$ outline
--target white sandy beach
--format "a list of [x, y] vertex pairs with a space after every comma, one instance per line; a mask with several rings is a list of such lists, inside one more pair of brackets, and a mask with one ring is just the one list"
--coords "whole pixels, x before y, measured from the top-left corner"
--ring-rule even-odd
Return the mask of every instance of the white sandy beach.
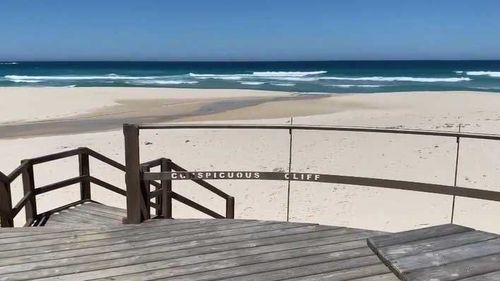
[[[152, 117], [160, 115], [170, 122], [202, 122], [286, 124], [292, 115], [295, 124], [310, 124], [383, 127], [457, 131], [460, 123], [464, 132], [500, 134], [500, 95], [496, 93], [466, 92], [427, 92], [304, 96], [291, 93], [241, 90], [159, 89], [133, 88], [0, 88], [0, 134], [6, 125], [17, 127], [0, 136], [0, 172], [9, 173], [18, 165], [20, 160], [83, 146], [93, 149], [122, 163], [124, 159], [123, 135], [119, 127], [98, 127], [92, 120], [157, 120]], [[405, 136], [331, 132], [294, 132], [292, 171], [353, 175], [453, 185], [456, 141], [452, 138]], [[451, 197], [407, 191], [325, 184], [311, 184], [294, 182], [291, 190], [290, 213], [291, 221], [304, 221], [379, 230], [394, 231], [450, 222]], [[141, 133], [141, 157], [144, 161], [166, 156], [189, 170], [256, 170], [263, 171], [284, 170], [288, 168], [288, 131], [215, 131], [211, 130], [189, 131], [165, 131], [145, 131]], [[286, 182], [255, 181], [214, 181], [214, 185], [236, 197], [236, 218], [286, 220]], [[496, 190], [500, 190], [500, 144], [493, 141], [463, 140], [461, 145], [458, 186]], [[499, 213], [500, 203], [471, 199], [457, 198], [455, 222], [461, 224], [500, 233]], [[35, 178], [38, 186], [63, 179], [58, 173], [63, 170], [68, 178], [77, 175], [77, 158], [71, 158], [36, 167]], [[224, 210], [223, 201], [189, 182], [174, 182], [174, 190], [219, 212]], [[39, 210], [43, 211], [77, 199], [80, 190], [75, 186], [39, 196]], [[124, 188], [124, 174], [92, 160], [92, 174]], [[93, 198], [100, 202], [125, 208], [125, 199], [97, 187], [93, 191]], [[23, 129], [26, 123], [51, 129], [68, 127], [68, 134], [46, 135], [37, 130]], [[177, 203], [174, 207], [174, 217], [205, 217], [199, 213]], [[88, 127], [79, 131], [71, 127], [72, 120], [86, 120]], [[16, 201], [22, 197], [22, 187], [17, 179], [12, 189]], [[23, 219], [21, 213], [16, 221], [18, 225]]]

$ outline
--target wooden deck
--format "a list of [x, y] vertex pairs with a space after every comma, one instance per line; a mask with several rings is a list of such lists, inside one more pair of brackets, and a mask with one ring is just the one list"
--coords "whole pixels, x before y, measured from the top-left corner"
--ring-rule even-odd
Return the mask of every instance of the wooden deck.
[[488, 233], [457, 225], [448, 224], [438, 226], [369, 238], [367, 243], [393, 271], [397, 276], [403, 280], [500, 280], [500, 235]]
[[[52, 216], [46, 227], [16, 228], [0, 228], [0, 280], [160, 280], [219, 280], [223, 279], [240, 280], [380, 280], [398, 280], [367, 246], [366, 238], [384, 233], [357, 229], [309, 224], [225, 219], [187, 220], [151, 220], [139, 225], [118, 225], [124, 211], [92, 203], [76, 207]], [[74, 228], [73, 219], [78, 219], [79, 227], [86, 226], [85, 230]]]
[[51, 215], [45, 225], [48, 227], [73, 227], [77, 228], [99, 226], [117, 226], [122, 225], [123, 218], [126, 218], [126, 210], [92, 202], [86, 202], [86, 203], [72, 207]]

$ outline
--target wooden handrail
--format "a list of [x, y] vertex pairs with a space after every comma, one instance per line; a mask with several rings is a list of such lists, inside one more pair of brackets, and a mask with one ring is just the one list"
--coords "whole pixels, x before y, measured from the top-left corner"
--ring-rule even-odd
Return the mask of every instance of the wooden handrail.
[[10, 183], [10, 178], [6, 175], [1, 172], [0, 173], [0, 182], [9, 183]]
[[225, 218], [224, 216], [217, 213], [193, 201], [177, 193], [173, 192], [171, 192], [171, 197], [176, 200], [195, 209], [204, 213], [214, 218]]
[[121, 195], [126, 196], [126, 191], [115, 186], [99, 179], [91, 176], [89, 178], [91, 182], [109, 190]]
[[[195, 182], [208, 190], [227, 200], [231, 196], [207, 182], [203, 180], [199, 179], [192, 179], [193, 182]], [[172, 169], [175, 171], [186, 172], [187, 170], [172, 162]]]
[[75, 184], [87, 179], [87, 176], [77, 176], [79, 177], [75, 177], [68, 179], [64, 180], [54, 183], [43, 186], [35, 189], [35, 195], [38, 195], [51, 191], [64, 187]]
[[[0, 182], [2, 194], [5, 193], [0, 201], [0, 216], [7, 222], [2, 222], [3, 226], [13, 226], [13, 219], [19, 213], [22, 208], [26, 208], [26, 217], [27, 225], [30, 225], [41, 216], [37, 212], [35, 196], [74, 184], [80, 183], [81, 195], [81, 199], [76, 202], [81, 202], [90, 200], [90, 187], [89, 183], [91, 182], [121, 195], [126, 196], [126, 191], [106, 182], [91, 176], [89, 168], [88, 157], [90, 156], [118, 169], [125, 172], [125, 166], [95, 151], [85, 147], [79, 148], [47, 155], [30, 159], [22, 160], [20, 165], [13, 170], [8, 176], [0, 172]], [[65, 158], [79, 155], [79, 170], [80, 176], [67, 179], [54, 183], [35, 188], [34, 183], [33, 170], [33, 166], [44, 163]], [[12, 207], [10, 192], [10, 183], [22, 175], [23, 177], [23, 183], [24, 195], [16, 205]], [[62, 207], [54, 209], [55, 210], [59, 209]]]
[[60, 159], [66, 158], [68, 157], [75, 156], [82, 152], [82, 148], [76, 148], [78, 149], [74, 149], [57, 153], [47, 155], [35, 158], [33, 158], [29, 159], [29, 162], [33, 165], [35, 165]]
[[15, 217], [25, 205], [31, 198], [34, 195], [33, 192], [31, 192], [26, 194], [21, 198], [21, 199], [16, 205], [16, 206], [12, 208], [12, 211], [11, 216]]
[[95, 151], [88, 148], [82, 148], [80, 149], [84, 149], [90, 156], [118, 169], [122, 171], [125, 171], [125, 166], [121, 164], [116, 161], [109, 158]]
[[481, 134], [461, 132], [455, 132], [431, 130], [405, 129], [398, 129], [387, 127], [386, 128], [376, 127], [346, 126], [313, 125], [297, 125], [275, 124], [266, 125], [260, 124], [140, 124], [136, 126], [140, 129], [198, 129], [258, 129], [267, 130], [271, 129], [292, 130], [307, 130], [330, 131], [366, 132], [377, 133], [403, 134], [416, 135], [438, 136], [447, 137], [454, 137], [479, 139], [500, 140], [500, 135], [496, 134]]

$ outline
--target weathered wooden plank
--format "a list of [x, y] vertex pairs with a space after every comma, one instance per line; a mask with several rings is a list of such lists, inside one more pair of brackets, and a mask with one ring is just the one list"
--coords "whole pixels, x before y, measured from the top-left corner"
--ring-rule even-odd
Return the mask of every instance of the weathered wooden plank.
[[404, 257], [391, 261], [392, 266], [395, 270], [404, 274], [422, 268], [432, 266], [436, 267], [454, 262], [500, 253], [500, 238], [489, 240], [477, 243], [435, 251], [430, 253], [425, 253], [417, 255]]
[[[2, 278], [24, 278], [28, 279], [36, 277], [45, 277], [64, 274], [63, 275], [95, 270], [157, 261], [161, 259], [170, 259], [185, 256], [191, 256], [206, 253], [225, 251], [237, 248], [243, 249], [279, 243], [294, 242], [306, 240], [309, 242], [316, 239], [332, 239], [331, 234], [334, 230], [328, 230], [295, 234], [289, 234], [294, 229], [281, 231], [281, 236], [271, 237], [273, 238], [265, 237], [237, 241], [229, 243], [210, 244], [206, 246], [205, 241], [195, 241], [195, 243], [190, 243], [191, 248], [185, 249], [186, 245], [182, 245], [181, 250], [175, 250], [177, 245], [169, 245], [153, 247], [142, 252], [144, 254], [139, 256], [137, 254], [138, 249], [134, 249], [130, 251], [121, 251], [117, 253], [108, 253], [103, 256], [95, 255], [82, 257], [74, 260], [77, 264], [66, 265], [62, 267], [61, 264], [64, 260], [49, 261], [53, 264], [47, 264], [43, 268], [39, 263], [36, 270], [19, 272], [8, 274], [2, 274]], [[16, 270], [26, 270], [21, 268], [16, 268]], [[105, 258], [107, 260], [96, 260]]]
[[[310, 280], [333, 280], [337, 281], [350, 280], [392, 280], [396, 281], [399, 280], [394, 274], [390, 273], [390, 271], [382, 262], [377, 264], [351, 268], [331, 272], [323, 273], [300, 277], [294, 278], [288, 278], [288, 280], [292, 280], [296, 281], [303, 280], [301, 281]], [[381, 276], [386, 279], [381, 279], [380, 275]]]
[[496, 272], [491, 272], [486, 274], [474, 276], [469, 278], [461, 279], [464, 281], [500, 281], [500, 271], [494, 271]]
[[227, 271], [221, 272], [216, 275], [211, 272], [209, 275], [195, 276], [185, 275], [178, 278], [172, 278], [169, 280], [219, 280], [223, 278], [227, 280], [265, 280], [267, 281], [288, 279], [294, 277], [298, 277], [312, 275], [320, 273], [331, 272], [348, 269], [360, 268], [364, 266], [380, 264], [380, 260], [374, 255], [342, 260], [332, 260], [328, 261], [327, 257], [313, 256], [302, 259], [294, 259], [287, 261], [280, 261], [263, 264], [258, 264], [246, 267], [243, 271]]
[[[139, 272], [152, 272], [155, 274], [163, 274], [173, 267], [189, 264], [200, 264], [215, 260], [236, 258], [247, 255], [252, 255], [289, 249], [321, 247], [325, 245], [330, 245], [330, 251], [339, 251], [364, 247], [365, 243], [364, 238], [355, 240], [351, 237], [343, 236], [327, 237], [309, 240], [291, 241], [268, 241], [263, 245], [255, 245], [249, 244], [242, 247], [237, 244], [225, 249], [218, 248], [210, 249], [200, 249], [192, 250], [187, 253], [172, 253], [168, 256], [163, 255], [153, 262], [129, 264], [86, 272], [60, 276], [58, 280], [74, 280], [90, 278], [100, 278], [128, 274], [133, 274]], [[127, 276], [124, 280], [130, 280]], [[361, 237], [357, 234], [357, 238]]]
[[160, 233], [151, 233], [138, 236], [123, 237], [119, 239], [83, 242], [76, 245], [72, 244], [67, 245], [63, 248], [44, 247], [39, 249], [34, 255], [25, 253], [21, 256], [5, 257], [0, 260], [0, 265], [8, 265], [33, 262], [38, 262], [46, 260], [60, 259], [95, 254], [100, 254], [135, 248], [142, 248], [155, 247], [161, 245], [175, 244], [177, 248], [183, 247], [178, 243], [196, 241], [202, 239], [206, 240], [206, 243], [212, 242], [217, 243], [215, 239], [226, 240], [228, 236], [235, 240], [239, 239], [244, 235], [252, 235], [253, 233], [266, 232], [295, 228], [302, 228], [296, 232], [307, 231], [307, 226], [299, 227], [294, 225], [278, 224], [256, 225], [242, 224], [238, 224], [231, 228], [220, 228], [215, 225], [201, 229], [196, 233], [192, 233], [193, 229], [182, 230], [168, 233], [168, 235]]
[[219, 226], [217, 229], [231, 228], [231, 226], [242, 227], [263, 224], [259, 222], [252, 222], [248, 223], [242, 222], [234, 222], [234, 224], [226, 224], [224, 223], [219, 225], [219, 221], [211, 222], [198, 221], [200, 222], [181, 223], [170, 225], [152, 225], [147, 228], [125, 228], [111, 229], [96, 231], [90, 234], [80, 235], [72, 235], [65, 238], [51, 239], [42, 240], [4, 245], [0, 254], [0, 258], [3, 258], [28, 254], [34, 254], [45, 251], [71, 249], [78, 248], [81, 244], [88, 248], [88, 244], [100, 245], [102, 246], [117, 240], [120, 241], [128, 237], [140, 237], [148, 233], [156, 233], [161, 237], [185, 235], [190, 236], [193, 232], [200, 231], [204, 232], [212, 230], [210, 227], [215, 227]]
[[[152, 280], [162, 278], [169, 278], [175, 276], [198, 273], [202, 273], [201, 276], [206, 274], [210, 275], [211, 271], [224, 269], [235, 270], [239, 267], [246, 265], [250, 265], [288, 259], [321, 254], [330, 254], [333, 261], [334, 260], [344, 259], [372, 255], [374, 254], [366, 246], [342, 251], [336, 251], [339, 245], [333, 244], [329, 244], [316, 247], [303, 246], [299, 248], [290, 248], [285, 250], [265, 252], [260, 254], [248, 255], [246, 251], [241, 251], [238, 256], [233, 256], [229, 259], [209, 260], [204, 262], [166, 268], [158, 268], [152, 271], [151, 266], [147, 267], [151, 270], [130, 274], [111, 277], [107, 280]], [[196, 279], [194, 275], [190, 275], [194, 279]], [[105, 278], [100, 280], [106, 280]]]
[[91, 206], [80, 205], [70, 209], [72, 211], [76, 211], [86, 213], [88, 214], [100, 216], [112, 219], [121, 223], [124, 216], [110, 213], [97, 208], [94, 208]]
[[141, 246], [144, 243], [138, 243], [132, 248], [129, 243], [121, 245], [125, 247], [119, 252], [115, 247], [106, 252], [102, 252], [102, 247], [94, 249], [93, 254], [89, 255], [88, 253], [84, 256], [76, 256], [59, 259], [57, 263], [54, 263], [54, 258], [47, 261], [34, 261], [30, 263], [25, 263], [16, 265], [12, 265], [7, 268], [0, 268], [0, 275], [11, 272], [15, 272], [19, 270], [27, 270], [55, 266], [59, 267], [86, 262], [102, 261], [112, 259], [137, 256], [138, 255], [146, 255], [161, 252], [166, 252], [204, 246], [214, 245], [218, 245], [226, 243], [232, 243], [256, 238], [266, 238], [272, 236], [306, 233], [313, 227], [305, 227], [305, 229], [295, 228], [287, 228], [275, 230], [274, 233], [268, 231], [260, 233], [255, 233], [251, 232], [244, 236], [238, 235], [220, 238], [207, 239], [202, 241], [194, 240], [186, 241], [182, 243], [162, 244], [155, 243], [148, 247]]
[[83, 204], [83, 207], [87, 208], [97, 209], [101, 211], [116, 215], [121, 216], [125, 216], [126, 218], [126, 210], [110, 206], [92, 202], [87, 202]]
[[68, 224], [81, 225], [87, 225], [88, 227], [92, 227], [92, 225], [106, 225], [109, 223], [115, 223], [115, 221], [108, 220], [98, 217], [94, 217], [87, 214], [80, 214], [76, 212], [73, 212], [69, 210], [65, 210], [58, 213], [54, 214], [50, 216], [49, 220], [61, 222]]
[[[403, 276], [408, 280], [422, 281], [435, 280], [454, 280], [481, 275], [497, 271], [500, 271], [500, 254], [493, 254], [495, 255], [490, 255], [446, 264], [441, 266], [434, 266], [410, 272]], [[480, 278], [475, 280], [489, 280]]]
[[473, 229], [457, 225], [449, 224], [444, 224], [446, 225], [435, 226], [414, 230], [406, 231], [390, 234], [374, 237], [368, 238], [368, 244], [374, 251], [378, 252], [378, 248], [415, 241], [427, 239], [453, 234], [465, 232], [469, 231], [473, 231]]
[[[201, 229], [187, 229], [170, 232], [166, 235], [162, 233], [153, 233], [137, 236], [129, 236], [116, 239], [105, 239], [97, 241], [92, 241], [59, 245], [52, 245], [35, 249], [30, 249], [13, 251], [9, 253], [0, 253], [4, 257], [0, 259], [0, 264], [19, 263], [33, 261], [39, 261], [58, 258], [64, 258], [85, 255], [89, 255], [139, 247], [152, 247], [163, 244], [187, 242], [205, 239], [223, 238], [227, 236], [245, 235], [257, 232], [264, 232], [272, 230], [282, 229], [297, 228], [295, 225], [269, 224], [265, 225], [253, 223], [241, 223], [233, 225], [230, 229], [226, 226], [222, 228], [216, 225], [207, 226]], [[36, 254], [36, 258], [32, 257]], [[17, 252], [22, 251], [22, 253]]]
[[428, 239], [416, 241], [408, 243], [395, 245], [383, 248], [379, 248], [379, 253], [387, 259], [392, 260], [406, 256], [410, 256], [445, 249], [488, 240], [498, 238], [497, 234], [488, 233], [480, 231], [471, 231], [469, 232], [465, 232]]
[[369, 276], [361, 278], [352, 279], [351, 281], [399, 281], [399, 277], [398, 279], [393, 273], [386, 273], [388, 274], [384, 274]]
[[59, 213], [61, 214], [65, 214], [70, 218], [74, 218], [75, 222], [81, 219], [87, 221], [94, 222], [99, 224], [114, 225], [118, 224], [122, 224], [122, 221], [115, 218], [113, 218], [94, 213], [84, 212], [82, 209], [84, 208], [69, 208]]

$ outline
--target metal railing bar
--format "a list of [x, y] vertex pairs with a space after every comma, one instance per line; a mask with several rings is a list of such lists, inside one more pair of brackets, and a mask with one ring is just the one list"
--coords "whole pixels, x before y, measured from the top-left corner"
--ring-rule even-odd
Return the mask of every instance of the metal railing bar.
[[[318, 180], [314, 180], [303, 178], [298, 178], [288, 177], [293, 181], [298, 181], [316, 183], [329, 183], [355, 185], [414, 191], [432, 193], [487, 200], [492, 201], [500, 201], [500, 192], [496, 191], [485, 190], [453, 186], [408, 181], [394, 180], [365, 177], [350, 176], [326, 174], [294, 173], [295, 174], [317, 176]], [[176, 173], [168, 172], [156, 172], [144, 173], [145, 180], [163, 180], [167, 179], [178, 180], [193, 180], [188, 175], [205, 174], [209, 173], [213, 175], [223, 173], [227, 174], [246, 173], [253, 175], [257, 173], [260, 177], [238, 178], [204, 178], [212, 180], [283, 180], [287, 181], [289, 179], [284, 175], [291, 175], [287, 173], [249, 171], [196, 171], [192, 172], [186, 172], [186, 178], [178, 178], [172, 179], [171, 175]]]
[[119, 194], [121, 195], [126, 196], [126, 191], [118, 187], [101, 180], [92, 176], [89, 177], [90, 182], [98, 185], [104, 188]]
[[64, 187], [78, 183], [79, 183], [84, 180], [88, 179], [88, 176], [77, 176], [79, 177], [75, 177], [68, 179], [64, 180], [37, 188], [35, 190], [35, 195], [38, 195]]
[[155, 203], [151, 202], [150, 203], [150, 207], [155, 208], [153, 209], [157, 210], [161, 208], [161, 206]]
[[225, 218], [225, 217], [201, 205], [177, 193], [173, 192], [171, 192], [171, 197], [176, 200], [195, 209], [215, 218]]
[[446, 131], [429, 130], [409, 129], [399, 129], [374, 127], [336, 126], [314, 125], [286, 125], [277, 124], [273, 125], [251, 124], [156, 124], [142, 124], [137, 127], [144, 130], [155, 129], [263, 129], [304, 130], [333, 131], [364, 132], [398, 134], [421, 135], [433, 136], [456, 137], [479, 139], [500, 140], [500, 134], [487, 134], [465, 133], [461, 133]]
[[[193, 179], [191, 180], [198, 184], [212, 192], [225, 199], [227, 199], [231, 196], [220, 190], [214, 186], [203, 180], [199, 179]], [[186, 172], [187, 170], [172, 162], [171, 161], [171, 166], [172, 170], [177, 171]], [[149, 173], [143, 173], [146, 174], [151, 174], [151, 172]], [[155, 180], [159, 180], [157, 179], [152, 179]]]

